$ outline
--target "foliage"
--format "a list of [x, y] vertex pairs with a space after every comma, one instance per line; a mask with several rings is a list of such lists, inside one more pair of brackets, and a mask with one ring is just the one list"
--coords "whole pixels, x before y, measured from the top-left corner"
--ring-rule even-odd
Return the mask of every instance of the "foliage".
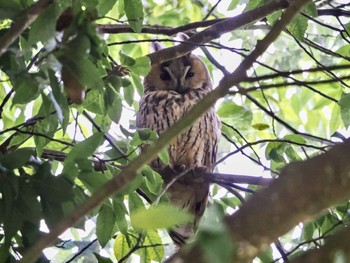
[[[159, 136], [150, 130], [136, 130], [134, 117], [138, 107], [138, 101], [143, 92], [142, 79], [150, 71], [149, 42], [159, 39], [167, 44], [177, 41], [175, 36], [167, 36], [168, 30], [191, 26], [186, 33], [193, 35], [227, 17], [258, 7], [268, 2], [259, 0], [241, 1], [185, 1], [97, 0], [51, 1], [41, 6], [33, 0], [12, 0], [0, 2], [0, 40], [9, 39], [8, 34], [23, 19], [34, 18], [22, 31], [17, 28], [18, 37], [6, 48], [4, 40], [0, 45], [0, 262], [12, 262], [19, 259], [46, 232], [55, 228], [58, 223], [94, 194], [99, 193], [101, 187], [119, 175], [120, 171], [139, 155], [139, 148], [142, 143], [153, 143]], [[241, 174], [241, 164], [250, 161], [244, 172], [254, 176], [255, 171], [269, 178], [277, 178], [284, 167], [293, 161], [305, 161], [326, 151], [333, 145], [347, 139], [350, 122], [349, 79], [349, 31], [348, 4], [342, 5], [336, 1], [331, 5], [314, 1], [295, 17], [282, 34], [248, 72], [248, 76], [217, 103], [217, 112], [222, 122], [222, 138], [220, 142], [217, 171], [222, 173]], [[103, 262], [125, 262], [129, 259], [143, 262], [160, 261], [172, 252], [168, 235], [164, 230], [188, 220], [188, 215], [169, 205], [165, 196], [161, 196], [163, 181], [161, 175], [146, 165], [139, 172], [134, 181], [85, 213], [85, 218], [67, 230], [40, 258], [40, 262], [68, 262], [87, 259]], [[212, 204], [205, 217], [198, 234], [198, 242], [206, 251], [212, 262], [228, 261], [233, 246], [224, 246], [231, 240], [222, 221], [225, 215], [231, 214], [262, 186], [251, 184], [248, 178], [246, 184], [236, 184], [231, 180], [211, 181]], [[237, 66], [256, 46], [282, 14], [282, 10], [272, 13], [265, 18], [221, 36], [209, 43], [190, 43], [199, 49], [194, 50], [207, 64], [215, 86], [219, 85], [220, 77]], [[321, 215], [292, 229], [256, 258], [256, 262], [286, 262], [286, 258], [295, 257], [314, 247], [320, 248], [327, 237], [348, 224], [348, 201], [334, 205]], [[166, 163], [170, 160], [164, 148], [157, 155]], [[34, 12], [27, 12], [34, 6]]]

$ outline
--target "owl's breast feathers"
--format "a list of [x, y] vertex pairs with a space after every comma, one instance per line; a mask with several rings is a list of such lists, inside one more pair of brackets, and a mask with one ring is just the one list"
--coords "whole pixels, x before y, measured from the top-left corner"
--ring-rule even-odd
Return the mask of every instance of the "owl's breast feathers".
[[[175, 139], [171, 143], [169, 147], [170, 167], [183, 166], [188, 167], [190, 166], [211, 167], [215, 161], [217, 149], [218, 138], [220, 134], [220, 122], [213, 107], [212, 107], [191, 126], [188, 130], [181, 134]], [[208, 93], [208, 90], [198, 89], [192, 89], [182, 94], [172, 91], [163, 90], [153, 91], [148, 91], [142, 98], [140, 102], [140, 108], [136, 118], [137, 128], [148, 128], [160, 134], [166, 130], [176, 122], [197, 103]], [[155, 160], [150, 164], [155, 168], [161, 168], [164, 166], [160, 160]]]
[[[201, 87], [190, 88], [181, 93], [172, 90], [156, 89], [152, 86], [147, 85], [150, 81], [146, 81], [145, 86], [145, 93], [140, 102], [140, 106], [136, 118], [136, 123], [138, 128], [148, 128], [160, 134], [161, 134], [181, 118], [211, 90], [211, 84], [207, 82], [202, 82]], [[198, 167], [205, 168], [205, 171], [209, 171], [216, 160], [218, 140], [220, 133], [220, 122], [213, 106], [204, 114], [190, 127], [171, 142], [168, 148], [170, 166], [175, 172], [177, 167], [193, 168]], [[170, 202], [191, 213], [194, 217], [192, 222], [187, 224], [181, 225], [170, 231], [170, 235], [176, 245], [180, 246], [193, 236], [198, 226], [199, 221], [203, 214], [207, 204], [209, 192], [209, 182], [184, 182], [178, 180], [167, 189], [167, 195], [169, 198]], [[158, 158], [150, 163], [151, 167], [158, 169], [162, 169], [166, 168], [165, 164]]]

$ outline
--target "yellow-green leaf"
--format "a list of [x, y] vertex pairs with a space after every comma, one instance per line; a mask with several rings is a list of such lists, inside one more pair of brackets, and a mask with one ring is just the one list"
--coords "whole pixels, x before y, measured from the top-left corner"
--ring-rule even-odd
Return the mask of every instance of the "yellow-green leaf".
[[162, 244], [162, 241], [157, 231], [153, 230], [149, 231], [147, 231], [143, 244], [144, 247], [145, 245], [145, 248], [140, 249], [136, 252], [144, 261], [142, 262], [149, 262], [154, 261], [161, 262], [164, 256], [164, 248]]
[[131, 222], [132, 226], [136, 229], [150, 230], [160, 228], [169, 228], [173, 226], [185, 223], [189, 221], [192, 217], [186, 212], [177, 207], [173, 206], [169, 204], [158, 204], [160, 205], [150, 207], [149, 209], [141, 208], [131, 215]]
[[126, 236], [120, 233], [115, 239], [114, 248], [113, 246], [114, 254], [115, 256], [118, 261], [126, 255], [130, 250], [130, 248], [128, 244]]
[[262, 123], [255, 123], [257, 124], [253, 124], [252, 127], [257, 130], [265, 130], [269, 128], [270, 126], [268, 124]]

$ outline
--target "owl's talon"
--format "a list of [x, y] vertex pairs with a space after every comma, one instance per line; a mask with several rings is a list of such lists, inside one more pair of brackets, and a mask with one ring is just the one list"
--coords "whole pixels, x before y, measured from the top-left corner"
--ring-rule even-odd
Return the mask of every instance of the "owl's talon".
[[174, 165], [172, 169], [173, 169], [173, 171], [177, 173], [181, 173], [187, 170], [188, 170], [189, 167], [185, 165], [181, 164], [183, 165]]
[[194, 168], [194, 172], [196, 175], [200, 175], [201, 174], [210, 172], [210, 168], [209, 167], [199, 166], [200, 167], [196, 167]]

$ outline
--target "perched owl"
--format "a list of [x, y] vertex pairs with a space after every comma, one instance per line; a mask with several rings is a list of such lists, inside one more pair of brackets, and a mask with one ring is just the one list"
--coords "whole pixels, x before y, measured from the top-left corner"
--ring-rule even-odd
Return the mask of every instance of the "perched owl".
[[[160, 134], [164, 132], [184, 115], [207, 94], [212, 90], [212, 85], [206, 65], [196, 55], [188, 54], [182, 57], [153, 65], [151, 70], [144, 80], [144, 95], [141, 99], [136, 119], [137, 128], [148, 128]], [[172, 141], [168, 148], [171, 168], [175, 171], [182, 171], [187, 168], [199, 168], [209, 172], [216, 159], [218, 140], [220, 133], [220, 122], [213, 106], [187, 130]], [[209, 183], [198, 184], [178, 181], [167, 190], [167, 196], [171, 202], [194, 215], [193, 222], [179, 226], [169, 233], [174, 243], [180, 246], [193, 236], [197, 228], [199, 221], [203, 214], [207, 204], [209, 191]], [[162, 169], [166, 166], [159, 158], [149, 163], [154, 169]], [[164, 47], [158, 42], [152, 44], [154, 52]]]

